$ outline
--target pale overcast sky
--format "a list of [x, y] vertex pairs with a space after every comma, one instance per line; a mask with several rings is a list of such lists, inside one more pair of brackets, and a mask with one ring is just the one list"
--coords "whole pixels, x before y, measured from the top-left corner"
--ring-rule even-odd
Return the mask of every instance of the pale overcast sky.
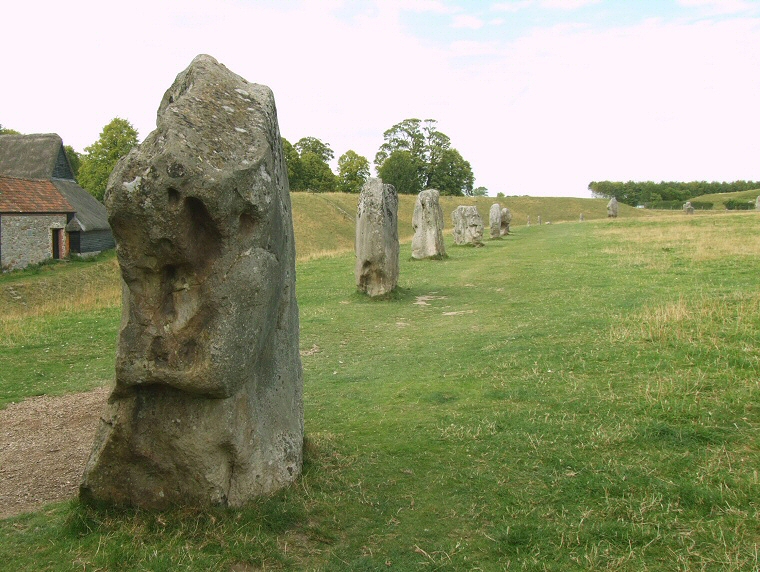
[[155, 114], [164, 91], [197, 54], [206, 52], [249, 81], [267, 85], [274, 90], [282, 135], [292, 141], [312, 135], [330, 144], [337, 157], [350, 148], [372, 160], [386, 129], [405, 118], [434, 118], [474, 169], [476, 186], [487, 186], [491, 195], [589, 196], [586, 185], [593, 180], [760, 180], [760, 2], [756, 0], [349, 0], [196, 0], [66, 1], [24, 0], [4, 5], [0, 35], [0, 124], [25, 133], [54, 132], [79, 151], [96, 140], [104, 125], [117, 116], [130, 120], [143, 138], [155, 127]]

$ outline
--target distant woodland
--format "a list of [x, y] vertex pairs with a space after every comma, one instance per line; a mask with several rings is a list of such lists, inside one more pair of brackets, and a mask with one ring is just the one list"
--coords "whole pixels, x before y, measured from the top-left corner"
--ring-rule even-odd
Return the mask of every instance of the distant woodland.
[[746, 191], [760, 188], [760, 182], [754, 181], [712, 182], [701, 181], [687, 182], [662, 182], [656, 183], [651, 181], [639, 182], [632, 181], [624, 182], [601, 181], [599, 182], [593, 181], [587, 186], [595, 198], [610, 198], [614, 197], [620, 202], [633, 206], [643, 205], [652, 208], [664, 207], [668, 202], [682, 202], [709, 194]]

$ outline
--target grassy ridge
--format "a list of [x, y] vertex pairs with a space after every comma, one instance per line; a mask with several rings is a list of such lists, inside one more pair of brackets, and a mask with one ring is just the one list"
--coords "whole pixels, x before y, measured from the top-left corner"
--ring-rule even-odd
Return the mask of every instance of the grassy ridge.
[[[294, 225], [299, 260], [306, 260], [326, 254], [334, 254], [353, 251], [354, 246], [355, 224], [354, 220], [359, 196], [343, 193], [292, 193]], [[497, 202], [503, 207], [509, 208], [512, 214], [512, 228], [526, 225], [529, 216], [533, 225], [537, 224], [540, 215], [543, 223], [571, 222], [578, 221], [582, 212], [586, 220], [607, 218], [606, 199], [556, 198], [522, 196], [501, 198], [487, 197], [453, 197], [443, 196], [440, 201], [444, 213], [445, 233], [451, 234], [451, 213], [460, 205], [476, 205], [485, 225], [489, 225], [488, 216], [491, 205]], [[399, 237], [402, 242], [410, 242], [413, 236], [412, 219], [416, 197], [411, 195], [399, 195]], [[620, 217], [648, 217], [654, 213], [620, 204]]]
[[[294, 487], [237, 511], [170, 511], [162, 514], [89, 508], [67, 502], [42, 512], [0, 522], [0, 559], [13, 570], [380, 570], [701, 570], [757, 570], [760, 535], [757, 431], [760, 426], [760, 222], [755, 212], [716, 216], [677, 216], [524, 227], [479, 249], [448, 246], [450, 257], [442, 261], [410, 261], [409, 244], [402, 246], [400, 290], [388, 301], [372, 301], [355, 293], [351, 253], [299, 262], [297, 271], [305, 381], [307, 442], [305, 474]], [[104, 342], [83, 336], [78, 341], [84, 353]], [[107, 336], [115, 333], [118, 316], [112, 316]]]
[[754, 189], [756, 190], [751, 190], [736, 192], [703, 195], [693, 198], [692, 201], [705, 202], [711, 202], [715, 204], [714, 208], [725, 208], [725, 203], [730, 200], [744, 201], [748, 202], [753, 201], [760, 195], [760, 190]]

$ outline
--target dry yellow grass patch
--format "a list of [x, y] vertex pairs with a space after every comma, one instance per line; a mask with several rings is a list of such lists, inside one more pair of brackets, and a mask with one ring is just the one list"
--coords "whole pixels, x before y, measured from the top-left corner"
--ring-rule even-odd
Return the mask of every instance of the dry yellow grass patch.
[[354, 248], [353, 245], [329, 250], [316, 250], [308, 251], [304, 254], [297, 254], [296, 259], [299, 262], [306, 262], [323, 258], [330, 258], [340, 256], [349, 252], [353, 252]]
[[0, 286], [0, 341], [25, 335], [29, 329], [29, 322], [35, 319], [58, 314], [118, 307], [121, 302], [121, 286], [117, 262], [114, 258], [104, 263], [96, 263], [89, 267], [81, 267], [75, 272], [52, 272], [43, 276], [36, 276], [30, 280], [11, 281]]
[[753, 292], [734, 294], [720, 298], [710, 298], [704, 295], [694, 300], [688, 300], [682, 297], [670, 302], [646, 308], [639, 312], [624, 318], [621, 323], [610, 330], [610, 343], [633, 339], [638, 339], [660, 343], [667, 342], [707, 345], [719, 348], [726, 344], [726, 337], [743, 340], [747, 351], [755, 351], [759, 350], [750, 340], [757, 338], [757, 326], [760, 321], [760, 293]]
[[[667, 224], [663, 224], [664, 217], [649, 221], [640, 219], [634, 225], [611, 223], [598, 226], [597, 231], [601, 236], [612, 240], [603, 252], [617, 257], [620, 264], [626, 266], [644, 265], [653, 268], [658, 268], [669, 265], [667, 261], [652, 255], [652, 251], [675, 252], [681, 257], [699, 262], [731, 257], [756, 256], [760, 255], [760, 218], [757, 213], [710, 214], [699, 216], [675, 215], [668, 218]], [[747, 231], [747, 224], [757, 224], [758, 231], [753, 233]]]

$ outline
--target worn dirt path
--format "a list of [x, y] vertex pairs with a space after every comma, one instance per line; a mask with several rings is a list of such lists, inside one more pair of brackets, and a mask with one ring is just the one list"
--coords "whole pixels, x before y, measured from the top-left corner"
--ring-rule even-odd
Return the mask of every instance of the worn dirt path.
[[30, 398], [0, 410], [0, 519], [36, 510], [48, 503], [62, 501], [76, 496], [79, 484], [95, 433], [98, 421], [109, 393], [109, 388], [100, 388], [93, 391], [56, 397], [45, 396]]

